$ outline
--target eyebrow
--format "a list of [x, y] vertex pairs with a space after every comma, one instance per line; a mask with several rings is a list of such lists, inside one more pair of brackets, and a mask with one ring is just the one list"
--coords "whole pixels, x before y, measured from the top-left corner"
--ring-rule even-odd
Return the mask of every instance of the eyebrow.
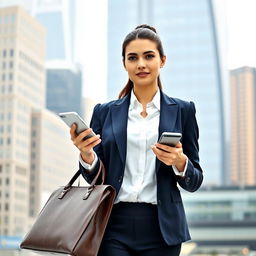
[[[150, 51], [147, 51], [143, 53], [144, 55], [147, 54], [152, 53], [156, 53], [152, 50], [148, 50]], [[127, 56], [134, 55], [139, 55], [136, 53], [128, 53]]]

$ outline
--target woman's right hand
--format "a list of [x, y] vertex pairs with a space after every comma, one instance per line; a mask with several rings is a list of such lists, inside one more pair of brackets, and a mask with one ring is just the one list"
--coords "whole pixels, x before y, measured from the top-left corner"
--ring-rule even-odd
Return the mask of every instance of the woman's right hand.
[[96, 135], [85, 140], [83, 139], [92, 132], [92, 129], [90, 128], [84, 131], [79, 134], [76, 133], [76, 124], [72, 124], [70, 131], [71, 139], [72, 140], [74, 145], [80, 150], [81, 156], [84, 161], [89, 164], [92, 164], [94, 160], [94, 153], [93, 148], [101, 142], [100, 135]]

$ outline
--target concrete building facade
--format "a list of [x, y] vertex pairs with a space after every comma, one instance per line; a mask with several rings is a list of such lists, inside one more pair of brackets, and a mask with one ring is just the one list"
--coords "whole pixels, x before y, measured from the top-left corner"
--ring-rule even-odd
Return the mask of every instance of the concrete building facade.
[[20, 235], [24, 233], [28, 224], [30, 166], [30, 153], [31, 113], [33, 108], [43, 108], [45, 104], [45, 71], [44, 67], [45, 53], [45, 31], [44, 27], [22, 9], [18, 7], [0, 8], [0, 60], [1, 64], [0, 75], [0, 132], [0, 164], [1, 168], [0, 179], [1, 203], [0, 218], [1, 222], [0, 229], [0, 233], [4, 235]]
[[232, 184], [249, 185], [256, 185], [256, 161], [255, 157], [256, 151], [256, 134], [255, 136], [256, 123], [256, 68], [246, 67], [241, 67], [230, 72], [231, 102], [231, 127], [230, 162], [230, 176]]

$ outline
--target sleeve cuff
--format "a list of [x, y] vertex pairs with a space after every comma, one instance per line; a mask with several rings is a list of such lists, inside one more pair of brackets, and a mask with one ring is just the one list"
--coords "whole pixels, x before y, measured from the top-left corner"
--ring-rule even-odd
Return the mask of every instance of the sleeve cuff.
[[90, 171], [95, 167], [98, 160], [97, 154], [94, 152], [94, 160], [92, 164], [89, 164], [85, 162], [84, 161], [81, 156], [81, 154], [79, 154], [79, 161], [82, 166], [87, 170]]
[[188, 166], [188, 159], [187, 157], [185, 167], [183, 172], [181, 172], [177, 169], [175, 165], [172, 165], [173, 170], [175, 174], [179, 176], [184, 177]]

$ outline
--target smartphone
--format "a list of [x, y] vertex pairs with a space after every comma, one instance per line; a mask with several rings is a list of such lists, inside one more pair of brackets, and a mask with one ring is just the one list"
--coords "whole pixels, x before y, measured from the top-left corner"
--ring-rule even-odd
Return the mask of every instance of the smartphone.
[[[60, 118], [70, 127], [74, 123], [77, 125], [76, 132], [78, 134], [90, 128], [87, 126], [83, 119], [75, 112], [62, 112], [64, 113], [59, 113]], [[95, 134], [96, 133], [92, 132], [84, 138], [84, 140], [89, 138], [95, 136]]]
[[159, 139], [158, 143], [163, 144], [169, 146], [175, 147], [178, 143], [182, 137], [182, 134], [180, 133], [167, 132], [163, 132], [161, 135], [160, 139]]

